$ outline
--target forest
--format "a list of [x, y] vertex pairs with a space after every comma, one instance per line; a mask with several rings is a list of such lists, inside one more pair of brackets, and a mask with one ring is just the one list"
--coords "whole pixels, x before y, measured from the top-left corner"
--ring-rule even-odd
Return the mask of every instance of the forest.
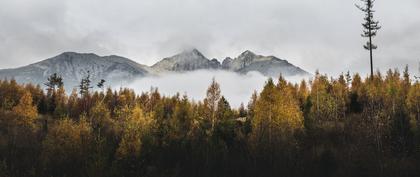
[[236, 109], [231, 107], [223, 95], [217, 80], [211, 81], [204, 100], [194, 101], [185, 95], [162, 96], [156, 88], [144, 93], [138, 93], [126, 88], [115, 90], [104, 88], [104, 80], [97, 84], [90, 81], [89, 76], [82, 80], [79, 87], [67, 95], [61, 77], [56, 74], [50, 76], [45, 85], [19, 84], [13, 79], [0, 81], [0, 177], [50, 176], [55, 177], [109, 177], [113, 176], [176, 177], [230, 177], [234, 176], [249, 177], [283, 176], [298, 177], [351, 177], [420, 176], [420, 82], [411, 78], [407, 68], [401, 73], [397, 70], [390, 70], [383, 74], [378, 71], [374, 75], [363, 78], [358, 74], [342, 74], [335, 78], [317, 72], [310, 81], [303, 80], [300, 84], [290, 83], [282, 77], [267, 80], [261, 92], [252, 94], [249, 102]]

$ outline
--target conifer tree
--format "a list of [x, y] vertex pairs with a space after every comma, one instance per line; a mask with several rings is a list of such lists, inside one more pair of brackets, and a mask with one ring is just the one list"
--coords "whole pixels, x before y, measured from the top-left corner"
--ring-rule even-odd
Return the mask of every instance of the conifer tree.
[[53, 73], [55, 74], [50, 75], [47, 79], [48, 82], [44, 84], [48, 87], [47, 88], [48, 92], [50, 92], [54, 91], [59, 88], [63, 86], [63, 80], [61, 76], [60, 77], [57, 73]]
[[47, 81], [49, 82], [45, 83], [45, 86], [47, 86], [47, 102], [46, 107], [47, 105], [47, 111], [52, 114], [54, 113], [58, 104], [61, 104], [56, 102], [59, 100], [61, 98], [57, 98], [57, 89], [61, 89], [60, 88], [64, 89], [63, 80], [62, 82], [62, 77], [60, 76], [56, 73], [55, 73], [51, 75], [47, 78]]
[[248, 113], [249, 119], [253, 117], [254, 117], [255, 112], [255, 108], [258, 97], [258, 95], [257, 91], [254, 91], [251, 97], [251, 99], [248, 104], [247, 106], [248, 110]]
[[364, 29], [362, 35], [361, 33], [361, 37], [368, 38], [368, 42], [364, 45], [364, 48], [370, 52], [370, 63], [371, 77], [373, 77], [373, 50], [377, 49], [377, 46], [373, 44], [372, 39], [373, 38], [377, 35], [377, 31], [382, 27], [379, 26], [379, 22], [374, 20], [374, 16], [373, 15], [375, 11], [373, 9], [373, 4], [376, 0], [359, 0], [363, 2], [363, 6], [357, 5], [356, 3], [356, 7], [365, 13], [364, 22], [362, 25]]
[[91, 107], [91, 100], [90, 89], [93, 88], [90, 84], [91, 84], [90, 73], [90, 71], [88, 71], [87, 74], [87, 76], [81, 80], [79, 87], [79, 94], [80, 94], [82, 99], [81, 100], [81, 105], [82, 111], [80, 112], [89, 112], [89, 108]]
[[99, 83], [98, 82], [97, 87], [102, 89], [103, 88], [106, 81], [103, 79], [101, 79]]
[[216, 124], [220, 121], [224, 120], [231, 119], [233, 115], [233, 113], [230, 106], [228, 102], [223, 95], [218, 102], [217, 107], [216, 115], [217, 119], [216, 120]]
[[238, 111], [238, 116], [242, 118], [246, 117], [247, 115], [247, 109], [246, 111], [245, 107], [243, 103], [241, 103], [239, 108]]
[[180, 138], [187, 136], [192, 127], [193, 121], [193, 116], [191, 104], [188, 99], [188, 98], [185, 94], [182, 99], [180, 101], [176, 106], [173, 114], [174, 118], [172, 120], [172, 124], [173, 130], [174, 130], [177, 137], [182, 137]]
[[87, 76], [81, 80], [81, 82], [79, 86], [79, 92], [82, 97], [87, 97], [85, 96], [89, 95], [89, 91], [92, 87], [93, 88], [90, 84], [91, 84], [90, 73], [90, 71], [88, 71], [87, 74]]

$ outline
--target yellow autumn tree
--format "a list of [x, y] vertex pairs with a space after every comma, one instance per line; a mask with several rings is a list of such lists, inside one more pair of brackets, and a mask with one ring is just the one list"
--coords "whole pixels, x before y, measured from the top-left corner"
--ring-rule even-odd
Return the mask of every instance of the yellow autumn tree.
[[295, 96], [294, 96], [297, 91], [296, 87], [289, 83], [287, 83], [284, 77], [280, 76], [277, 86], [276, 86], [278, 94], [276, 109], [278, 117], [279, 124], [285, 126], [285, 130], [292, 133], [296, 130], [301, 130], [303, 127], [303, 114], [300, 109], [299, 104], [299, 102]]
[[80, 176], [79, 172], [86, 167], [89, 153], [91, 149], [91, 144], [93, 137], [91, 126], [86, 119], [83, 117], [77, 122], [67, 118], [62, 119], [57, 121], [48, 132], [46, 137], [42, 144], [43, 150], [41, 156], [44, 164], [47, 169], [52, 176], [60, 176], [57, 174], [64, 174], [67, 176]]
[[207, 109], [206, 110], [207, 118], [210, 122], [211, 127], [210, 132], [212, 134], [214, 130], [217, 120], [216, 114], [217, 110], [217, 105], [221, 97], [221, 93], [220, 86], [215, 80], [214, 77], [212, 81], [212, 82], [208, 88], [207, 91], [206, 98], [204, 99], [204, 103]]
[[57, 90], [54, 99], [55, 99], [54, 104], [55, 102], [55, 106], [54, 113], [55, 117], [60, 118], [65, 117], [67, 113], [66, 105], [68, 102], [68, 98], [67, 96], [63, 85], [61, 85]]
[[266, 144], [270, 146], [278, 142], [292, 137], [295, 131], [303, 129], [303, 115], [299, 107], [299, 103], [292, 93], [292, 87], [285, 82], [284, 78], [280, 77], [277, 87], [273, 83], [272, 79], [269, 79], [257, 100], [255, 106], [255, 114], [252, 120], [252, 135], [251, 137], [252, 141], [258, 145]]
[[187, 96], [185, 94], [183, 97], [175, 107], [174, 114], [173, 112], [173, 117], [170, 121], [171, 129], [172, 127], [173, 133], [169, 135], [174, 139], [182, 139], [188, 136], [193, 125], [194, 120], [192, 108]]
[[111, 118], [111, 114], [109, 110], [106, 108], [105, 104], [101, 102], [97, 102], [92, 108], [90, 111], [90, 116], [89, 116], [92, 127], [94, 131], [100, 135], [105, 134], [103, 135], [110, 134], [116, 131], [114, 126], [116, 123], [114, 122], [116, 121]]
[[335, 120], [338, 120], [344, 118], [347, 110], [347, 106], [349, 102], [348, 94], [348, 90], [347, 83], [343, 74], [341, 74], [339, 78], [336, 80], [334, 80], [332, 81], [331, 94], [333, 98], [334, 104], [335, 102], [333, 109], [333, 115], [335, 118]]
[[302, 80], [299, 86], [297, 94], [297, 97], [301, 106], [302, 106], [302, 108], [305, 103], [307, 98], [308, 98], [309, 94], [309, 90], [307, 84], [305, 80]]
[[26, 91], [25, 91], [20, 99], [18, 104], [12, 109], [13, 113], [15, 114], [17, 118], [17, 122], [22, 125], [32, 126], [34, 122], [38, 116], [38, 112], [36, 107], [33, 103], [32, 97], [30, 92]]
[[310, 94], [312, 105], [309, 117], [314, 122], [316, 126], [321, 126], [323, 122], [328, 122], [333, 123], [338, 120], [337, 114], [337, 106], [338, 108], [337, 102], [332, 93], [333, 91], [333, 87], [326, 75], [322, 75], [317, 72], [314, 79], [311, 84], [311, 94]]
[[419, 131], [420, 127], [420, 83], [418, 82], [411, 86], [407, 96], [406, 102], [410, 116], [412, 124], [412, 128], [417, 132]]
[[149, 133], [153, 125], [153, 119], [148, 115], [144, 114], [140, 106], [136, 106], [133, 110], [131, 116], [125, 121], [123, 129], [122, 138], [120, 142], [117, 150], [116, 155], [118, 159], [123, 159], [129, 157], [137, 157], [140, 155], [143, 142], [143, 138]]

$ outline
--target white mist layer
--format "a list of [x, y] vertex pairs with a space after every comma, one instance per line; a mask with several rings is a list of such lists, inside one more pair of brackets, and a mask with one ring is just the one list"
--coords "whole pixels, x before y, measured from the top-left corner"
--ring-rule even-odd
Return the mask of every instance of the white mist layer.
[[[206, 91], [212, 80], [212, 78], [215, 78], [216, 82], [220, 84], [221, 92], [223, 96], [227, 99], [233, 108], [238, 108], [242, 102], [247, 105], [254, 91], [260, 92], [268, 78], [257, 72], [250, 72], [246, 74], [242, 74], [226, 71], [217, 71], [199, 70], [197, 71], [182, 73], [169, 73], [158, 76], [151, 76], [142, 78], [128, 84], [126, 87], [133, 89], [136, 93], [149, 92], [153, 86], [153, 88], [157, 88], [160, 93], [167, 96], [172, 96], [179, 92], [182, 95], [186, 94], [191, 99], [196, 101], [203, 100], [206, 95]], [[299, 76], [295, 77], [286, 77], [288, 81], [296, 83], [306, 78]], [[276, 77], [273, 81], [277, 81]]]

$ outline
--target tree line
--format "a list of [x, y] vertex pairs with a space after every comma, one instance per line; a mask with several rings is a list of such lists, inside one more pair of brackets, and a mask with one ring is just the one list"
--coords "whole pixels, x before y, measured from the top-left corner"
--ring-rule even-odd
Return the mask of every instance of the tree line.
[[[67, 96], [61, 76], [54, 74], [47, 80], [45, 93], [41, 85], [19, 84], [14, 79], [0, 81], [0, 177], [19, 176], [189, 176], [318, 176], [322, 177], [335, 176], [420, 176], [420, 85], [418, 81], [411, 80], [407, 68], [401, 73], [397, 70], [390, 70], [384, 75], [379, 72], [364, 79], [358, 74], [342, 74], [335, 78], [330, 78], [317, 72], [312, 80], [294, 84], [287, 81], [281, 76], [275, 80], [269, 78], [260, 93], [255, 92], [251, 97], [249, 103], [234, 109], [222, 94], [219, 84], [213, 79], [207, 91], [205, 100], [193, 101], [185, 95], [162, 96], [156, 88], [140, 94], [126, 88], [117, 90], [107, 89], [100, 91], [94, 91], [89, 76], [82, 80], [79, 88]], [[96, 85], [102, 88], [105, 80]]]

